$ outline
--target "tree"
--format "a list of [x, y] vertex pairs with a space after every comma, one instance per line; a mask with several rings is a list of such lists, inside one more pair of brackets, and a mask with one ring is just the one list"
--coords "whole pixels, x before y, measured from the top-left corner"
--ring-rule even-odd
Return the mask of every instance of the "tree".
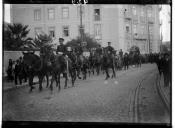
[[[84, 34], [83, 39], [84, 42], [87, 42], [87, 46], [85, 47], [89, 48], [87, 49], [97, 47], [98, 44], [96, 40], [91, 37], [87, 34]], [[79, 46], [80, 46], [81, 40], [82, 39], [78, 36], [76, 39], [72, 39], [72, 40], [66, 43], [66, 46], [70, 46], [75, 48]]]
[[131, 55], [135, 53], [136, 53], [140, 54], [140, 50], [138, 46], [133, 45], [130, 49], [129, 51], [129, 55], [130, 53]]
[[6, 30], [4, 32], [4, 49], [7, 50], [18, 50], [19, 48], [27, 43], [30, 43], [28, 42], [32, 39], [31, 38], [27, 38], [27, 36], [30, 30], [28, 29], [28, 25], [23, 25], [19, 23], [14, 23], [16, 24], [8, 24]]
[[168, 46], [167, 48], [166, 44], [162, 44], [161, 47], [161, 52], [163, 53], [167, 53], [168, 51]]

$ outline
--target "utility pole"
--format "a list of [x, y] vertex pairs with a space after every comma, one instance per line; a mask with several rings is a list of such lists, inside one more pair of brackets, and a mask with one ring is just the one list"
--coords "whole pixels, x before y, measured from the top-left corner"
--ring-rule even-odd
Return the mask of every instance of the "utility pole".
[[80, 35], [81, 41], [80, 46], [82, 46], [83, 38], [83, 31], [82, 18], [82, 4], [80, 2]]
[[148, 14], [148, 10], [146, 5], [146, 20], [147, 28], [148, 32], [147, 30], [148, 34], [148, 41], [147, 39], [148, 43], [148, 53], [150, 53], [150, 38], [149, 25]]
[[163, 38], [162, 33], [162, 19], [161, 21], [161, 25], [160, 23], [161, 27], [160, 30], [161, 28], [161, 36], [160, 39], [161, 37], [160, 44], [160, 52], [162, 52], [162, 40], [163, 40], [162, 36]]

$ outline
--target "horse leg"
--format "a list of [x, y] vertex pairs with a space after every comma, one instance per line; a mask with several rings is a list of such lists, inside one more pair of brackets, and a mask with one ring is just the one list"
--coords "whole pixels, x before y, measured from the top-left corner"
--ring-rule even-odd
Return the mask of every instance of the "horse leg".
[[115, 70], [116, 69], [112, 68], [113, 72], [113, 77], [116, 78]]
[[72, 87], [74, 87], [74, 78], [73, 71], [70, 72], [72, 83]]
[[65, 78], [65, 84], [64, 88], [67, 88], [67, 73], [63, 73], [63, 75]]
[[51, 92], [53, 89], [53, 85], [52, 87], [55, 75], [53, 73], [52, 75], [50, 87]]
[[49, 84], [49, 76], [47, 72], [46, 77], [47, 81], [47, 85], [46, 88], [48, 88]]
[[59, 92], [61, 88], [60, 81], [60, 73], [59, 73], [55, 76], [59, 77], [57, 78], [58, 82], [58, 90]]
[[33, 86], [33, 80], [34, 76], [29, 76], [29, 81], [30, 91], [28, 92], [32, 92], [32, 89], [36, 88]]
[[106, 80], [110, 77], [108, 72], [108, 68], [105, 69], [106, 75]]
[[39, 91], [42, 91], [42, 83], [44, 76], [42, 75], [40, 76], [39, 77]]

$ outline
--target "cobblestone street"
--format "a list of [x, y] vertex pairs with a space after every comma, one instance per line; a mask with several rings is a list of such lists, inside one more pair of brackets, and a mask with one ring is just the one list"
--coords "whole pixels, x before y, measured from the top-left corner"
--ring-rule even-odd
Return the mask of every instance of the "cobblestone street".
[[[76, 80], [75, 87], [70, 87], [66, 89], [63, 89], [63, 79], [61, 82], [62, 87], [60, 93], [54, 85], [53, 93], [46, 87], [46, 83], [43, 84], [43, 91], [41, 92], [38, 91], [38, 85], [36, 85], [36, 89], [31, 93], [29, 93], [29, 88], [27, 85], [26, 87], [3, 92], [3, 120], [28, 121], [55, 121], [96, 122], [134, 122], [157, 123], [170, 123], [170, 116], [167, 111], [157, 91], [156, 86], [156, 80], [157, 68], [155, 64], [143, 64], [141, 68], [135, 68], [131, 67], [129, 70], [125, 71], [124, 70], [116, 72], [118, 78], [114, 79], [110, 79], [107, 81], [104, 80], [105, 76], [101, 72], [100, 76], [92, 75], [85, 80]], [[140, 84], [138, 95], [135, 95], [136, 88]], [[70, 82], [68, 85], [71, 86]], [[136, 98], [138, 101], [136, 102]]]

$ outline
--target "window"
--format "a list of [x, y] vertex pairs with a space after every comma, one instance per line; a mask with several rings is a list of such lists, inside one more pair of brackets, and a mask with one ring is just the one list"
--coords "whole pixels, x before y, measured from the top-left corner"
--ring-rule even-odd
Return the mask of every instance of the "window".
[[144, 34], [145, 32], [145, 26], [143, 25], [141, 25], [141, 34]]
[[69, 27], [68, 26], [64, 26], [63, 29], [63, 35], [64, 37], [68, 37], [69, 35]]
[[127, 45], [127, 51], [131, 50], [130, 49], [130, 42], [128, 40]]
[[137, 32], [137, 25], [133, 25], [133, 32], [136, 36]]
[[94, 27], [94, 34], [96, 39], [101, 39], [101, 24], [95, 24]]
[[41, 20], [41, 10], [40, 9], [36, 9], [35, 11], [34, 9], [34, 20], [37, 20], [35, 21], [40, 20]]
[[53, 27], [49, 27], [49, 34], [51, 37], [55, 37], [55, 28]]
[[149, 33], [152, 34], [153, 34], [153, 26], [149, 26]]
[[100, 9], [94, 9], [94, 20], [96, 21], [100, 21]]
[[126, 32], [129, 33], [130, 31], [129, 25], [126, 25]]
[[136, 7], [134, 5], [132, 8], [133, 15], [136, 15]]
[[[84, 6], [81, 6], [82, 10], [82, 15], [84, 18], [85, 14], [85, 10]], [[80, 6], [78, 6], [77, 9], [77, 16], [80, 17]]]
[[53, 9], [48, 9], [48, 18], [49, 20], [53, 20], [55, 17], [55, 10]]
[[147, 14], [148, 12], [148, 17], [152, 17], [152, 7], [148, 7]]
[[82, 29], [82, 33], [84, 33], [85, 29], [84, 25], [83, 25], [81, 30], [80, 26], [79, 24], [78, 28], [79, 32], [79, 36], [81, 32], [80, 32]]
[[40, 35], [42, 32], [42, 28], [40, 27], [36, 27], [38, 28], [35, 28], [34, 32], [35, 30], [35, 36], [38, 35]]
[[141, 7], [141, 17], [144, 17], [144, 9], [145, 8]]
[[69, 18], [69, 8], [67, 7], [63, 7], [62, 10], [62, 18], [65, 19]]

